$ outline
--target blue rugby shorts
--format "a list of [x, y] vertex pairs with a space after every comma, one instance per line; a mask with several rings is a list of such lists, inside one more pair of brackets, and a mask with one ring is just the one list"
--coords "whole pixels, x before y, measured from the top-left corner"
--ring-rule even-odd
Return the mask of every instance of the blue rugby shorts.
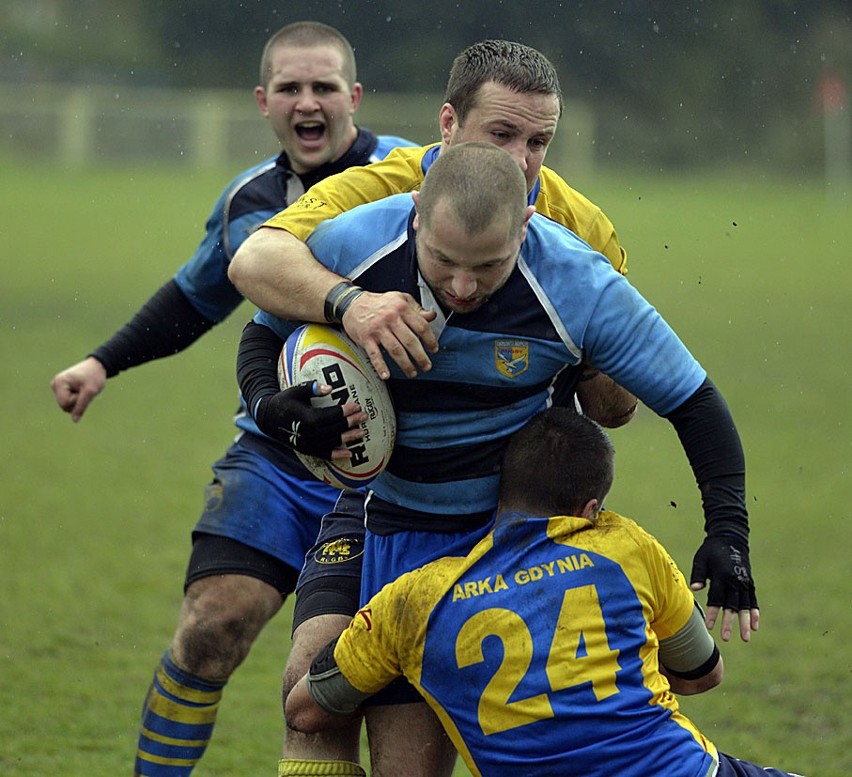
[[264, 447], [251, 447], [239, 440], [212, 466], [213, 478], [205, 490], [205, 507], [193, 532], [226, 537], [267, 554], [297, 570], [301, 569], [305, 555], [316, 539], [323, 515], [331, 510], [340, 494], [339, 490], [309, 476], [306, 470], [297, 475], [300, 466], [296, 460], [288, 467], [285, 454], [277, 453], [275, 461], [261, 453]]

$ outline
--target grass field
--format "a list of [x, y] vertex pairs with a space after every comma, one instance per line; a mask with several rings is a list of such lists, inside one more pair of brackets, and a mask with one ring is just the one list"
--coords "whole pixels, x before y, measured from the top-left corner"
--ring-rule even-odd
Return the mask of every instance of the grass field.
[[[208, 211], [229, 173], [146, 170], [79, 172], [4, 162], [0, 190], [3, 278], [0, 288], [0, 351], [5, 365], [0, 388], [4, 416], [0, 479], [0, 773], [6, 777], [42, 774], [110, 776], [130, 773], [139, 711], [152, 669], [170, 639], [179, 604], [189, 539], [212, 463], [232, 439], [235, 339], [252, 310], [248, 305], [186, 353], [115, 378], [78, 426], [56, 408], [48, 384], [53, 373], [79, 359], [122, 324], [194, 249]], [[852, 771], [847, 728], [852, 717], [852, 599], [849, 595], [852, 426], [850, 335], [852, 204], [827, 201], [817, 183], [778, 181], [732, 174], [718, 177], [605, 176], [579, 186], [605, 208], [630, 251], [630, 278], [673, 324], [725, 394], [740, 428], [748, 459], [753, 562], [762, 608], [762, 628], [750, 644], [725, 646], [727, 677], [720, 689], [682, 702], [686, 711], [723, 751], [819, 777], [847, 777]], [[702, 533], [697, 490], [670, 425], [642, 410], [634, 422], [615, 433], [618, 473], [610, 506], [639, 520], [669, 546], [686, 569]], [[280, 746], [279, 678], [289, 643], [289, 608], [268, 628], [226, 692], [213, 743], [197, 772], [199, 777], [274, 774]]]

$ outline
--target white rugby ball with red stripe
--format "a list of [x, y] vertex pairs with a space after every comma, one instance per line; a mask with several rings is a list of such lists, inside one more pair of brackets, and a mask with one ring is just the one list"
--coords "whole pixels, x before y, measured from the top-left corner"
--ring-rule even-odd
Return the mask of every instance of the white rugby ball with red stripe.
[[326, 460], [296, 452], [299, 459], [319, 479], [338, 488], [357, 488], [369, 484], [385, 469], [392, 454], [396, 433], [396, 418], [387, 386], [373, 368], [365, 351], [357, 345], [340, 329], [321, 324], [306, 324], [295, 330], [288, 338], [280, 354], [278, 368], [279, 383], [282, 389], [313, 380], [332, 386], [331, 394], [311, 399], [317, 407], [341, 405], [349, 401], [355, 401], [369, 417], [361, 425], [364, 437], [347, 445], [352, 454], [350, 459]]

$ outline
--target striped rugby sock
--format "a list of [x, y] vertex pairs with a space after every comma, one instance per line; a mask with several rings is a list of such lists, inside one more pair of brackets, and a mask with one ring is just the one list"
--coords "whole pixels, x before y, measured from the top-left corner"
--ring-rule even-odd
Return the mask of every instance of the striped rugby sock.
[[225, 683], [212, 683], [194, 676], [177, 667], [167, 650], [158, 665], [143, 708], [134, 772], [135, 777], [187, 777], [201, 758], [210, 740]]

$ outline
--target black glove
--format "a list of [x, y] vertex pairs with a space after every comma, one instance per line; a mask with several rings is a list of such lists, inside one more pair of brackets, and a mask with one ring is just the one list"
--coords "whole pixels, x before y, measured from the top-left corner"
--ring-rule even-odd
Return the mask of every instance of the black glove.
[[349, 427], [341, 406], [319, 408], [311, 405], [311, 399], [314, 395], [314, 382], [306, 382], [271, 395], [264, 396], [258, 401], [253, 416], [262, 432], [298, 452], [328, 460], [333, 449], [342, 446], [341, 436]]
[[754, 583], [751, 576], [748, 544], [741, 538], [733, 535], [714, 535], [706, 538], [694, 557], [690, 583], [704, 584], [709, 577], [710, 582], [707, 599], [707, 605], [736, 611], [758, 608]]

